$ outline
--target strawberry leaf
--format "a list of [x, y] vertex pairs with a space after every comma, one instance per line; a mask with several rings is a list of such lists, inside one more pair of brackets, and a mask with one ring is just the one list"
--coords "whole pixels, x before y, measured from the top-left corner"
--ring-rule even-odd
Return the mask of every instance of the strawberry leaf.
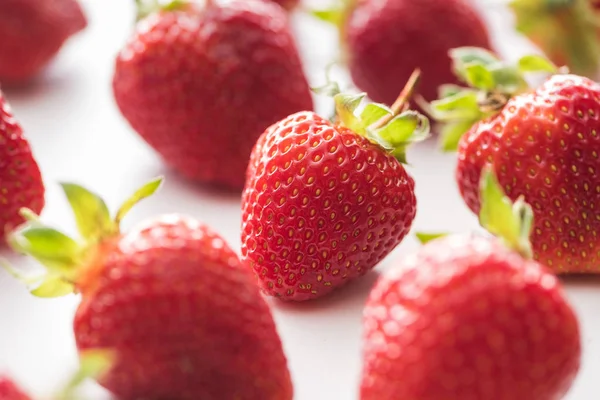
[[364, 131], [364, 126], [355, 114], [356, 110], [366, 96], [365, 92], [356, 95], [348, 94], [339, 94], [334, 97], [337, 115], [341, 123], [348, 128], [360, 134]]
[[127, 213], [136, 205], [141, 201], [153, 195], [161, 186], [163, 182], [163, 177], [157, 177], [148, 182], [134, 192], [134, 194], [127, 199], [120, 207], [116, 214], [114, 222], [118, 228], [120, 223]]
[[99, 241], [103, 236], [113, 233], [116, 227], [110, 216], [108, 208], [102, 198], [83, 187], [72, 183], [61, 183], [62, 188], [71, 206], [80, 234], [87, 242], [92, 243]]
[[509, 198], [505, 195], [495, 175], [492, 171], [490, 167], [485, 167], [481, 179], [481, 208], [479, 218], [481, 226], [494, 235], [498, 237], [510, 248], [520, 253], [527, 258], [532, 258], [532, 250], [530, 240], [530, 235], [533, 222], [533, 212], [530, 206], [520, 199], [513, 204]]
[[448, 233], [431, 233], [417, 232], [415, 235], [421, 244], [425, 244], [435, 240], [441, 238], [445, 237], [449, 235]]
[[465, 78], [468, 84], [473, 87], [487, 91], [491, 90], [495, 87], [496, 83], [493, 74], [489, 68], [482, 64], [475, 63], [471, 63], [464, 66]]
[[53, 298], [65, 296], [74, 293], [74, 286], [72, 283], [65, 281], [63, 277], [55, 275], [48, 275], [44, 280], [39, 286], [32, 290], [31, 289], [31, 294], [37, 297], [44, 298]]
[[477, 120], [475, 119], [468, 119], [460, 121], [451, 122], [443, 126], [440, 133], [441, 137], [440, 144], [441, 142], [441, 147], [444, 152], [453, 152], [457, 150], [459, 145], [460, 140], [464, 134], [464, 133], [468, 131]]
[[100, 379], [104, 374], [110, 370], [114, 364], [116, 357], [114, 351], [106, 349], [90, 349], [80, 351], [79, 356], [80, 366], [70, 379], [66, 386], [62, 389], [58, 395], [54, 396], [55, 400], [66, 400], [78, 398], [75, 393], [82, 383], [89, 379], [96, 380]]
[[535, 55], [528, 55], [521, 58], [518, 62], [518, 67], [521, 72], [547, 72], [554, 73], [558, 71], [558, 68], [549, 60], [543, 57]]

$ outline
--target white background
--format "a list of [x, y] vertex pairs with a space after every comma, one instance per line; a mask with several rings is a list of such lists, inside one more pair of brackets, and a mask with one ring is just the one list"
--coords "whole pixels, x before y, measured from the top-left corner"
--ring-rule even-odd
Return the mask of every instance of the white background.
[[[110, 86], [114, 57], [132, 30], [133, 9], [130, 0], [85, 0], [84, 5], [90, 20], [89, 28], [69, 43], [37, 84], [23, 90], [11, 90], [6, 93], [31, 142], [47, 183], [47, 204], [43, 219], [73, 232], [74, 225], [65, 200], [55, 182], [67, 180], [83, 183], [104, 196], [113, 208], [141, 183], [159, 174], [166, 175], [166, 184], [156, 196], [138, 206], [125, 221], [124, 229], [143, 218], [165, 212], [183, 212], [201, 219], [223, 235], [233, 248], [239, 249], [240, 206], [238, 198], [189, 184], [164, 169], [159, 159], [132, 131], [120, 115], [114, 103]], [[416, 241], [409, 236], [395, 252], [362, 280], [321, 301], [296, 305], [271, 302], [294, 380], [296, 400], [356, 400], [360, 367], [361, 310], [369, 290], [380, 272], [392, 266], [399, 255], [417, 249]], [[0, 270], [0, 372], [9, 373], [39, 398], [46, 398], [55, 391], [76, 367], [76, 357], [71, 324], [79, 298], [74, 296], [53, 300], [36, 300], [20, 285]], [[418, 214], [413, 230], [436, 230], [463, 231], [477, 229], [477, 220], [467, 210], [457, 192], [453, 178], [454, 156], [438, 153], [432, 141], [412, 148], [408, 154], [412, 165], [409, 169], [417, 182]], [[583, 330], [584, 361], [582, 370], [567, 399], [590, 400], [599, 398], [600, 343], [595, 336], [600, 335], [600, 278], [569, 278], [565, 283], [569, 297], [580, 317]], [[323, 83], [323, 68], [336, 54], [336, 39], [334, 30], [301, 14], [295, 14], [293, 24], [312, 85]], [[509, 60], [531, 50], [523, 39], [511, 32], [511, 19], [498, 0], [480, 0], [498, 48]], [[85, 399], [109, 399], [103, 389], [91, 384], [86, 386]], [[318, 99], [318, 110], [328, 114], [331, 106], [326, 99]]]

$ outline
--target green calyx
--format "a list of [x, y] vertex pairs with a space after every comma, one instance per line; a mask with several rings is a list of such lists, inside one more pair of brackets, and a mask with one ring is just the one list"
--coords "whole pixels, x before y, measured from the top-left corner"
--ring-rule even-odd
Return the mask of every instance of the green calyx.
[[331, 24], [337, 27], [341, 31], [347, 16], [351, 11], [354, 7], [357, 0], [337, 0], [333, 5], [328, 8], [324, 9], [312, 9], [308, 12], [315, 17], [320, 20]]
[[70, 400], [82, 397], [77, 394], [78, 390], [83, 383], [88, 380], [96, 380], [101, 379], [104, 374], [110, 370], [114, 364], [116, 357], [115, 353], [111, 350], [99, 349], [80, 350], [79, 357], [79, 367], [69, 380], [62, 390], [53, 397], [54, 400]]
[[139, 21], [156, 12], [163, 11], [173, 11], [185, 8], [187, 6], [190, 4], [190, 0], [171, 0], [167, 1], [155, 0], [135, 0], [137, 13], [136, 14], [136, 20]]
[[72, 209], [80, 236], [78, 241], [55, 229], [43, 224], [33, 212], [27, 209], [21, 210], [26, 222], [8, 235], [8, 243], [16, 252], [31, 256], [45, 268], [45, 272], [39, 276], [31, 278], [23, 276], [11, 267], [5, 265], [11, 274], [32, 288], [30, 293], [39, 297], [57, 297], [66, 295], [74, 292], [80, 271], [84, 267], [89, 251], [105, 240], [120, 234], [120, 222], [135, 204], [155, 193], [162, 183], [162, 178], [156, 178], [141, 187], [121, 205], [114, 217], [110, 216], [106, 203], [97, 195], [78, 185], [70, 183], [61, 183], [62, 188]]
[[534, 216], [532, 208], [520, 197], [514, 204], [505, 194], [490, 166], [483, 169], [481, 180], [480, 189], [481, 206], [479, 220], [481, 226], [493, 235], [501, 239], [506, 246], [519, 253], [526, 258], [531, 259], [533, 255], [530, 239]]
[[513, 0], [508, 4], [515, 17], [517, 31], [529, 38], [535, 44], [554, 62], [568, 66], [573, 73], [594, 78], [600, 71], [600, 8], [595, 8], [596, 0]]
[[364, 107], [360, 107], [366, 95], [365, 93], [355, 95], [340, 93], [335, 94], [336, 86], [328, 86], [329, 94], [333, 94], [336, 110], [336, 119], [339, 124], [348, 128], [379, 146], [392, 155], [401, 163], [406, 163], [406, 148], [413, 143], [425, 140], [430, 134], [430, 126], [428, 118], [416, 111], [408, 110], [408, 101], [419, 79], [420, 71], [416, 70], [397, 100], [391, 107], [376, 103], [368, 103]]
[[422, 244], [426, 244], [430, 242], [444, 237], [449, 236], [449, 233], [435, 233], [417, 232], [415, 235], [418, 241]]
[[484, 49], [471, 47], [464, 47], [451, 50], [450, 55], [455, 73], [468, 86], [445, 85], [441, 87], [439, 99], [429, 104], [422, 104], [434, 120], [441, 122], [441, 146], [444, 151], [453, 151], [457, 149], [459, 141], [463, 134], [479, 121], [495, 115], [502, 109], [509, 99], [530, 89], [525, 78], [528, 73], [538, 73], [553, 74], [559, 72], [558, 68], [544, 57], [533, 55], [528, 55], [521, 58], [516, 65], [511, 65], [501, 60], [494, 54]]

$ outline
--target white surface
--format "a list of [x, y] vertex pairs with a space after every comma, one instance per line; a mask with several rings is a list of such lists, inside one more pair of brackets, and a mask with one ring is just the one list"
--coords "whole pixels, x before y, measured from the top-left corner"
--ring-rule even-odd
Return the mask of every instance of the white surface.
[[[206, 222], [223, 235], [233, 248], [239, 248], [240, 209], [238, 199], [191, 185], [164, 170], [159, 159], [130, 129], [116, 109], [110, 88], [114, 57], [130, 32], [132, 16], [131, 0], [84, 0], [90, 21], [88, 30], [71, 41], [38, 84], [28, 89], [6, 93], [31, 142], [44, 174], [48, 191], [44, 220], [72, 230], [73, 224], [66, 203], [55, 182], [65, 180], [83, 183], [102, 194], [113, 207], [142, 182], [159, 174], [166, 174], [167, 180], [161, 192], [136, 208], [125, 222], [125, 228], [142, 217], [173, 211], [188, 213]], [[289, 361], [297, 400], [356, 400], [360, 367], [361, 308], [378, 273], [373, 271], [361, 281], [321, 301], [295, 305], [271, 302]], [[19, 284], [0, 271], [0, 372], [8, 372], [40, 398], [47, 398], [67, 377], [77, 364], [71, 322], [79, 298], [74, 296], [53, 300], [36, 300]], [[415, 146], [408, 154], [414, 166], [409, 169], [416, 181], [419, 207], [413, 230], [435, 230], [464, 231], [478, 228], [476, 220], [467, 210], [457, 192], [453, 178], [454, 156], [439, 154], [431, 142]], [[566, 282], [568, 294], [579, 315], [583, 329], [584, 363], [579, 376], [568, 400], [594, 400], [600, 397], [596, 373], [600, 368], [600, 342], [594, 337], [600, 334], [600, 278], [583, 280], [571, 279]], [[335, 54], [336, 42], [333, 30], [303, 15], [296, 15], [293, 22], [313, 86], [322, 83], [324, 67]], [[530, 48], [524, 47], [524, 41], [511, 31], [507, 13], [495, 2], [488, 2], [485, 11], [500, 50], [512, 60]], [[375, 270], [380, 271], [390, 267], [400, 254], [416, 249], [417, 243], [409, 236], [400, 247]], [[104, 391], [91, 383], [86, 398], [96, 400], [109, 398]], [[320, 98], [318, 110], [329, 114], [330, 104]]]

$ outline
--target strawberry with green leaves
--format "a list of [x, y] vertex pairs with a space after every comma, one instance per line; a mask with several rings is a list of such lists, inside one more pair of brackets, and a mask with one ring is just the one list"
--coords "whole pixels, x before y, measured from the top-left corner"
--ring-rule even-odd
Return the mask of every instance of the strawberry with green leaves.
[[255, 273], [264, 292], [285, 300], [301, 301], [322, 297], [350, 281], [367, 273], [398, 245], [409, 231], [416, 214], [416, 200], [413, 180], [403, 166], [406, 148], [410, 143], [427, 138], [429, 125], [428, 119], [414, 111], [406, 110], [406, 101], [419, 75], [415, 74], [392, 108], [372, 103], [359, 108], [364, 95], [335, 94], [338, 123], [333, 123], [312, 112], [304, 112], [293, 114], [267, 129], [255, 146], [248, 169], [246, 185], [242, 200], [242, 259]]
[[292, 113], [313, 109], [313, 100], [290, 27], [288, 13], [279, 5], [263, 0], [209, 0], [201, 4], [184, 0], [172, 0], [161, 6], [150, 0], [139, 0], [140, 19], [133, 34], [117, 57], [113, 79], [113, 92], [119, 109], [129, 124], [162, 158], [166, 165], [192, 181], [237, 191], [243, 189], [246, 169], [254, 143], [267, 127]]
[[30, 255], [45, 267], [45, 273], [36, 280], [28, 279], [34, 295], [41, 297], [55, 297], [77, 292], [83, 296], [74, 320], [75, 339], [79, 352], [110, 350], [112, 363], [97, 381], [120, 399], [177, 400], [208, 399], [231, 400], [235, 399], [292, 400], [293, 390], [285, 356], [269, 309], [254, 282], [254, 278], [220, 236], [198, 221], [183, 215], [165, 215], [150, 219], [127, 232], [120, 232], [119, 222], [138, 201], [151, 195], [162, 182], [158, 179], [146, 184], [124, 203], [112, 219], [105, 204], [97, 195], [75, 184], [62, 184], [75, 216], [82, 239], [75, 240], [41, 222], [30, 212], [25, 212], [30, 220], [11, 235], [11, 243], [17, 251]]
[[581, 356], [581, 336], [578, 320], [557, 278], [546, 267], [532, 260], [528, 238], [533, 216], [532, 208], [521, 199], [513, 205], [504, 194], [490, 170], [483, 174], [481, 223], [499, 237], [453, 235], [432, 240], [415, 253], [405, 257], [398, 266], [381, 277], [370, 294], [364, 312], [363, 367], [360, 390], [360, 400], [464, 400], [555, 400], [563, 398], [570, 388], [580, 368]]
[[527, 37], [545, 53], [548, 58], [558, 65], [567, 65], [574, 74], [596, 78], [600, 72], [600, 2], [595, 0], [512, 0], [509, 5], [515, 17], [516, 29]]
[[[600, 187], [598, 183], [600, 168], [600, 84], [583, 77], [560, 72], [546, 59], [535, 56], [524, 56], [515, 67], [503, 62], [482, 49], [463, 49], [453, 51], [458, 73], [469, 84], [469, 88], [447, 87], [447, 96], [431, 104], [433, 117], [444, 124], [443, 145], [448, 150], [458, 148], [458, 159], [456, 177], [460, 192], [469, 208], [478, 215], [481, 205], [478, 189], [482, 168], [491, 166], [508, 196], [514, 200], [521, 196], [532, 206], [536, 217], [531, 237], [535, 259], [558, 273], [600, 273], [600, 248], [598, 240], [600, 229]], [[538, 88], [530, 88], [525, 81], [526, 73], [539, 72], [552, 74]]]

